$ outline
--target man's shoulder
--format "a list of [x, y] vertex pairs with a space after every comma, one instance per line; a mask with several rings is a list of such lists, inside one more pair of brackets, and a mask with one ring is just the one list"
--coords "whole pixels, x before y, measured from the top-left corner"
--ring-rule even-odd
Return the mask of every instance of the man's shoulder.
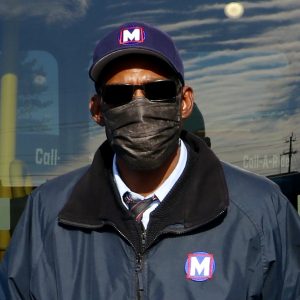
[[222, 162], [224, 173], [228, 188], [230, 202], [234, 204], [245, 213], [256, 218], [260, 218], [270, 212], [274, 216], [279, 213], [280, 210], [287, 205], [288, 201], [281, 192], [279, 186], [267, 178], [263, 176], [247, 171], [227, 163]]
[[47, 190], [48, 193], [50, 191], [48, 190], [53, 190], [57, 192], [59, 190], [64, 190], [64, 189], [74, 185], [88, 170], [90, 166], [91, 165], [89, 165], [74, 170], [56, 177], [48, 181], [47, 181], [37, 188], [36, 190], [42, 191]]
[[246, 191], [251, 194], [255, 193], [256, 195], [261, 193], [263, 194], [273, 192], [279, 192], [279, 187], [275, 183], [266, 177], [240, 168], [231, 164], [224, 162], [222, 162], [223, 169], [228, 186], [232, 188], [234, 192], [239, 192]]
[[46, 215], [50, 218], [57, 215], [57, 214], [63, 207], [69, 198], [72, 191], [74, 187], [81, 177], [86, 173], [90, 166], [86, 166], [81, 168], [59, 176], [44, 183], [33, 191], [29, 198], [30, 205], [42, 212], [44, 216]]

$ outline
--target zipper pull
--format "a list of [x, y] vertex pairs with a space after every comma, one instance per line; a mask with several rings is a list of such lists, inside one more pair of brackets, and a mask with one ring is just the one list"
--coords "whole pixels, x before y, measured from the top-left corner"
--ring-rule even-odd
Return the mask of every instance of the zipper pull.
[[146, 243], [146, 232], [147, 231], [143, 230], [141, 236], [142, 251], [142, 254], [144, 252]]

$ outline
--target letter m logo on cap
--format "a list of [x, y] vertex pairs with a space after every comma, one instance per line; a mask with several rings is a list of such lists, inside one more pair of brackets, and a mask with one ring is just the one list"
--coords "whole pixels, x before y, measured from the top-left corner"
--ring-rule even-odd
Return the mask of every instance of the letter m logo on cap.
[[145, 39], [145, 33], [143, 28], [141, 27], [129, 27], [131, 28], [122, 29], [119, 36], [119, 44], [124, 45], [132, 44], [143, 43]]

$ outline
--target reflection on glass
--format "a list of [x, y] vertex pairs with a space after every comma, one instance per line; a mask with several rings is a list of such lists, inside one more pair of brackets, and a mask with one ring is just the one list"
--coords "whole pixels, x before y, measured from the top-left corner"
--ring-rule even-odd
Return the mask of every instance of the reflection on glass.
[[[291, 164], [291, 172], [298, 172], [300, 168], [300, 20], [300, 4], [299, 0], [281, 1], [264, 0], [241, 2], [230, 2], [221, 0], [217, 2], [192, 0], [187, 2], [161, 0], [158, 7], [156, 1], [138, 1], [129, 0], [119, 3], [107, 0], [99, 1], [61, 1], [54, 7], [49, 1], [30, 0], [26, 1], [4, 1], [0, 8], [1, 25], [0, 48], [0, 57], [5, 63], [0, 64], [1, 82], [1, 109], [0, 198], [22, 197], [30, 192], [30, 188], [61, 174], [90, 163], [97, 148], [105, 139], [105, 131], [91, 121], [87, 103], [94, 92], [93, 84], [88, 78], [88, 70], [91, 60], [91, 52], [97, 40], [105, 35], [115, 25], [131, 20], [138, 19], [158, 26], [169, 33], [175, 41], [184, 60], [187, 84], [191, 85], [196, 93], [196, 102], [205, 122], [206, 135], [211, 138], [211, 146], [220, 158], [248, 170], [264, 175], [287, 173]], [[290, 157], [283, 154], [289, 152], [289, 139], [293, 131], [293, 151], [298, 151]], [[2, 180], [5, 171], [7, 181]]]
[[244, 12], [244, 8], [242, 4], [238, 2], [232, 2], [227, 4], [226, 3], [224, 10], [225, 14], [228, 18], [237, 19], [243, 16]]
[[33, 185], [38, 185], [46, 179], [39, 180], [39, 177], [44, 173], [48, 174], [59, 162], [59, 151], [58, 147], [59, 127], [58, 76], [58, 68], [57, 63], [54, 57], [45, 51], [30, 51], [22, 53], [19, 74], [19, 86], [17, 116], [17, 145], [16, 158], [23, 162], [23, 171], [32, 177], [32, 181], [25, 184]]
[[54, 57], [48, 53], [43, 51], [30, 51], [22, 54], [19, 75], [18, 111], [18, 127], [17, 132], [23, 134], [52, 134], [59, 135], [58, 120], [58, 68], [57, 63]]

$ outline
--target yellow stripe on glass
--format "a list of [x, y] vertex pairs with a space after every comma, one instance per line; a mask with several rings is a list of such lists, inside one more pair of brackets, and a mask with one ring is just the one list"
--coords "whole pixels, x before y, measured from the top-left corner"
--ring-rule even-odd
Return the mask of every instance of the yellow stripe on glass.
[[10, 186], [10, 165], [15, 158], [16, 148], [16, 114], [17, 92], [17, 75], [10, 73], [6, 73], [8, 74], [4, 74], [1, 80], [1, 92], [0, 113], [1, 111], [0, 119], [1, 123], [0, 124], [0, 178], [2, 186]]

